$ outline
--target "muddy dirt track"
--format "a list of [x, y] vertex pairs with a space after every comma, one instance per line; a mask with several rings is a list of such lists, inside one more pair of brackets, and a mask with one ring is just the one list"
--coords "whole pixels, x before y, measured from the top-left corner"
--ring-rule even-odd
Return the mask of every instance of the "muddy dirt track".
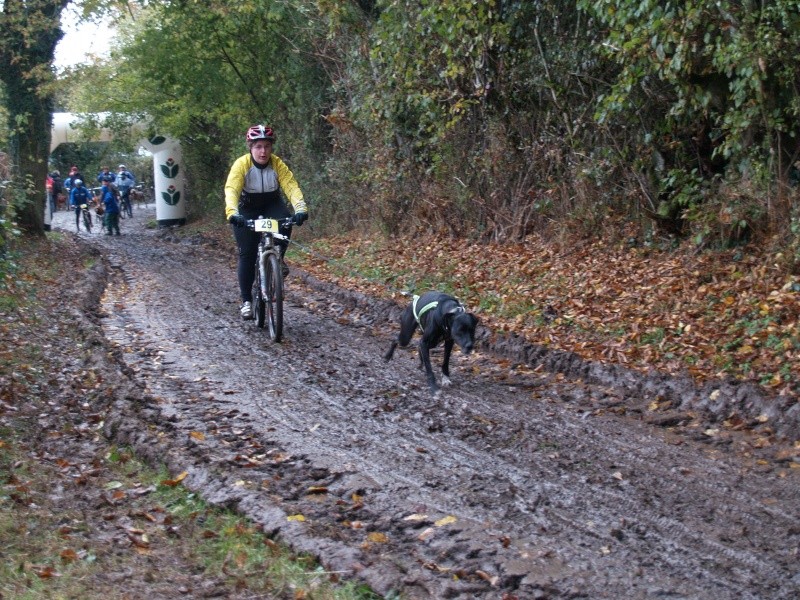
[[[474, 355], [455, 354], [451, 366], [453, 386], [432, 397], [417, 366], [415, 348], [399, 351], [388, 365], [381, 358], [392, 338], [400, 307], [325, 285], [295, 269], [288, 281], [285, 342], [272, 344], [264, 331], [238, 318], [233, 246], [182, 236], [178, 231], [145, 229], [154, 216], [152, 205], [122, 223], [123, 236], [79, 233], [86, 242], [102, 250], [105, 265], [99, 325], [133, 385], [108, 418], [105, 432], [116, 442], [169, 465], [174, 473], [189, 471], [184, 484], [213, 502], [238, 509], [293, 546], [317, 555], [327, 569], [364, 581], [381, 594], [415, 598], [608, 598], [791, 599], [800, 595], [800, 472], [775, 449], [761, 456], [753, 447], [754, 433], [723, 432], [722, 420], [734, 412], [755, 421], [768, 405], [752, 390], [729, 384], [696, 389], [689, 383], [657, 375], [645, 376], [583, 362], [533, 346], [486, 340]], [[771, 411], [768, 426], [785, 437], [797, 428], [797, 404]], [[72, 215], [57, 212], [53, 226], [74, 233]]]

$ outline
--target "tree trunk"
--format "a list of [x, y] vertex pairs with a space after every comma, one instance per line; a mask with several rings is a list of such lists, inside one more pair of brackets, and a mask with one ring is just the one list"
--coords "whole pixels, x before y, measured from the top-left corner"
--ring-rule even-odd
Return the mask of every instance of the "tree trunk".
[[44, 214], [46, 199], [45, 183], [47, 175], [52, 126], [52, 101], [38, 98], [32, 103], [27, 101], [36, 94], [19, 86], [6, 84], [8, 92], [8, 105], [10, 118], [13, 123], [16, 117], [24, 117], [18, 120], [19, 125], [12, 130], [11, 163], [13, 179], [17, 188], [26, 190], [28, 202], [15, 207], [17, 220], [20, 228], [28, 234], [44, 235]]
[[15, 207], [19, 227], [28, 234], [44, 235], [45, 188], [51, 139], [53, 94], [45, 85], [53, 81], [52, 65], [56, 46], [63, 35], [60, 26], [60, 13], [70, 0], [5, 0], [0, 17], [0, 78], [6, 86], [9, 121], [11, 128], [11, 171], [16, 188], [29, 190], [28, 201]]

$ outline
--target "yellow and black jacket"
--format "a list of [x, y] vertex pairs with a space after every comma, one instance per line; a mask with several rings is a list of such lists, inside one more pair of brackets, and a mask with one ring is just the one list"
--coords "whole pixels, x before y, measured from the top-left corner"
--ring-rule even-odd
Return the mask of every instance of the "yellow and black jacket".
[[230, 170], [225, 186], [225, 214], [226, 220], [232, 215], [237, 213], [249, 218], [261, 217], [278, 218], [289, 215], [288, 207], [280, 195], [280, 190], [291, 204], [295, 212], [307, 212], [307, 207], [301, 190], [290, 169], [279, 157], [273, 154], [266, 166], [259, 166], [249, 153], [235, 160]]

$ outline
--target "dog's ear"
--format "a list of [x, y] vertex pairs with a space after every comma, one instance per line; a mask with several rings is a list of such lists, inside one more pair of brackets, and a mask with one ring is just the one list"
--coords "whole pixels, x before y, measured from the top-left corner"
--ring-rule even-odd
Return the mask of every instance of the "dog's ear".
[[468, 313], [468, 317], [469, 317], [473, 325], [473, 327], [475, 327], [480, 323], [479, 318], [472, 313]]

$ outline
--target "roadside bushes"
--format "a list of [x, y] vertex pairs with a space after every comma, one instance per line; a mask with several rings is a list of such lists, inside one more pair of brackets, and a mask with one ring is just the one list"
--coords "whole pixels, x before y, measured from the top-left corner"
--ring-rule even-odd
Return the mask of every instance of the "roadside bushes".
[[628, 235], [633, 222], [645, 237], [665, 236], [669, 240], [689, 237], [703, 247], [736, 244], [788, 229], [796, 198], [786, 191], [791, 167], [800, 157], [800, 145], [793, 126], [800, 111], [796, 59], [800, 51], [800, 31], [795, 4], [771, 0], [757, 3], [720, 0], [677, 3], [600, 0], [516, 2], [461, 0], [380, 0], [364, 3], [257, 0], [250, 6], [214, 1], [210, 5], [150, 6], [136, 23], [136, 35], [121, 52], [127, 59], [120, 85], [131, 80], [133, 89], [115, 95], [148, 112], [189, 147], [186, 159], [198, 208], [216, 211], [223, 165], [229, 165], [244, 126], [261, 118], [280, 125], [278, 155], [289, 160], [312, 203], [314, 230], [324, 234], [353, 228], [389, 233], [432, 230], [451, 236], [500, 241], [519, 240], [530, 234], [602, 236]]

